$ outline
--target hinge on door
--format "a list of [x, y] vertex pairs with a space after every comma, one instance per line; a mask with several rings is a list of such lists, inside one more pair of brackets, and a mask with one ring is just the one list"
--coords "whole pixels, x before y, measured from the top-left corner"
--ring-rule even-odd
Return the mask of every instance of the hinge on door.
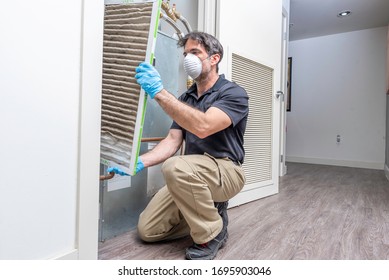
[[280, 155], [280, 162], [283, 162], [283, 155]]

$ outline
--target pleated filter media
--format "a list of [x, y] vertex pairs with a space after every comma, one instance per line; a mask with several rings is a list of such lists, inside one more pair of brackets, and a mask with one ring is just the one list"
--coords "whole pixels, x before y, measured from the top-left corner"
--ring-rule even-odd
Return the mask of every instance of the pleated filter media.
[[105, 5], [104, 28], [103, 66], [102, 87], [101, 146], [101, 159], [106, 161], [108, 165], [118, 165], [130, 168], [131, 154], [138, 153], [137, 145], [140, 141], [145, 105], [145, 95], [135, 80], [135, 69], [140, 62], [152, 60], [152, 47], [155, 36], [151, 34], [156, 26], [152, 26], [158, 20], [155, 3], [151, 2], [135, 3], [127, 4]]

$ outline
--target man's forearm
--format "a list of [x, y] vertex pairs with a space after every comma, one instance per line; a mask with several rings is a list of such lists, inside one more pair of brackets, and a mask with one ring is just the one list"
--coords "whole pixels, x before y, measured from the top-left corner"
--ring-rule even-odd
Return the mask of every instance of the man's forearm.
[[148, 167], [156, 165], [164, 161], [168, 158], [172, 156], [177, 152], [181, 145], [182, 144], [172, 142], [172, 141], [166, 138], [165, 138], [150, 151], [146, 153], [141, 156], [142, 161], [145, 167]]
[[198, 136], [202, 134], [200, 133], [208, 128], [205, 127], [207, 126], [205, 113], [204, 113], [181, 102], [174, 96], [164, 89], [159, 93], [155, 97], [155, 99], [164, 111], [179, 125], [183, 128]]

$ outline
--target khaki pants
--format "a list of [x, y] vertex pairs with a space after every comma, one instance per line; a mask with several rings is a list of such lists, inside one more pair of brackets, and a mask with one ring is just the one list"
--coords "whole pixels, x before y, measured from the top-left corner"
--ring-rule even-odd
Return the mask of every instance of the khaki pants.
[[222, 220], [217, 210], [214, 206], [214, 202], [221, 202], [229, 200], [233, 197], [243, 188], [245, 181], [245, 176], [242, 168], [228, 159], [216, 159], [206, 154], [204, 155], [190, 155], [178, 156], [170, 158], [163, 163], [162, 170], [166, 184], [152, 199], [140, 216], [138, 226], [138, 231], [140, 236], [144, 241], [151, 242], [174, 239], [190, 234], [195, 243], [202, 244], [214, 239], [222, 229]]

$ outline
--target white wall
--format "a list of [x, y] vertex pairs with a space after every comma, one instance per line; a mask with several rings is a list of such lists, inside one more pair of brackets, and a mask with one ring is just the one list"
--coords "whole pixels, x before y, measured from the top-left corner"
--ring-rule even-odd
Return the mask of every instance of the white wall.
[[[224, 48], [225, 56], [220, 64], [220, 73], [228, 73], [228, 55], [229, 49], [241, 54], [257, 60], [274, 68], [280, 66], [281, 62], [281, 45], [282, 1], [274, 1], [268, 0], [252, 1], [246, 0], [238, 2], [234, 1], [220, 0], [220, 6], [219, 21], [217, 35]], [[236, 11], [237, 7], [241, 7], [238, 13]], [[230, 11], [227, 14], [226, 10]]]
[[290, 0], [283, 0], [282, 3], [283, 3], [282, 5], [284, 9], [288, 12], [289, 15], [290, 11]]
[[[79, 143], [80, 105], [82, 8], [83, 1], [52, 1], [37, 0], [33, 1], [8, 1], [3, 3], [0, 12], [0, 32], [1, 36], [0, 53], [0, 91], [1, 95], [0, 110], [0, 126], [2, 130], [0, 141], [0, 147], [2, 179], [0, 186], [0, 259], [43, 259], [54, 258], [74, 251], [77, 246], [77, 202], [79, 175]], [[98, 169], [98, 161], [95, 165], [88, 163], [90, 170]], [[93, 188], [98, 189], [98, 177], [95, 173], [96, 184]], [[97, 215], [88, 217], [92, 219]]]
[[[289, 55], [293, 58], [291, 111], [287, 115], [287, 145], [286, 150], [287, 160], [383, 169], [385, 157], [385, 114], [386, 110], [385, 81], [386, 36], [387, 28], [383, 27], [295, 41], [290, 42]], [[339, 133], [341, 140], [339, 145], [336, 141], [336, 137]]]

